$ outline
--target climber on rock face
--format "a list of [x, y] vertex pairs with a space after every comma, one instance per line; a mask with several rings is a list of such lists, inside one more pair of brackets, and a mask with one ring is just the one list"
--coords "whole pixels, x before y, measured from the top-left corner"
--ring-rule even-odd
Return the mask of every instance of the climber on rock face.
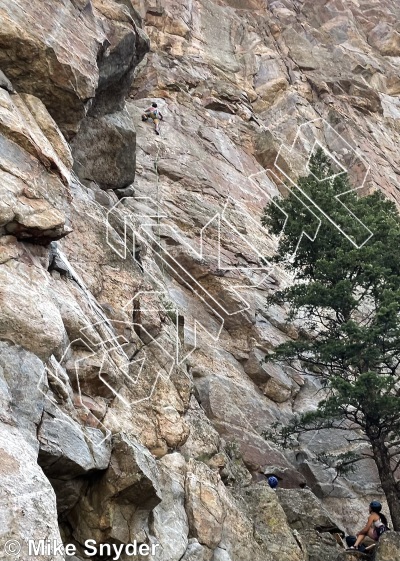
[[368, 520], [364, 528], [357, 534], [357, 538], [353, 546], [350, 547], [351, 550], [356, 549], [360, 549], [360, 546], [366, 537], [370, 537], [373, 541], [377, 542], [383, 533], [388, 530], [388, 523], [385, 515], [381, 514], [382, 504], [378, 501], [372, 501], [369, 506], [369, 515]]
[[142, 120], [146, 122], [149, 118], [152, 119], [155, 126], [155, 131], [158, 136], [160, 133], [159, 124], [162, 119], [163, 121], [163, 116], [158, 108], [157, 103], [152, 103], [152, 106], [145, 110], [144, 114], [142, 116]]

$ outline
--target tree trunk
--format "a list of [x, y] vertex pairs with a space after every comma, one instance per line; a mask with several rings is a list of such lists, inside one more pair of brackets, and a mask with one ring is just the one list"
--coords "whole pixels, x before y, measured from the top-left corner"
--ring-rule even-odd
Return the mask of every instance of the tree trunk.
[[382, 487], [387, 500], [394, 530], [396, 531], [400, 531], [400, 494], [391, 466], [389, 451], [386, 446], [384, 441], [380, 438], [375, 438], [371, 435], [368, 435], [370, 440], [375, 461], [378, 471]]

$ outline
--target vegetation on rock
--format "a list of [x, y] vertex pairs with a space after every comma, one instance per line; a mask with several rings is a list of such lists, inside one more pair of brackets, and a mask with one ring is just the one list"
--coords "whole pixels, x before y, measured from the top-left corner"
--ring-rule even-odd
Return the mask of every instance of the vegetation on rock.
[[[319, 378], [325, 390], [316, 410], [295, 416], [287, 426], [275, 424], [264, 436], [288, 447], [301, 433], [324, 429], [357, 431], [357, 449], [334, 457], [325, 454], [323, 461], [337, 468], [339, 474], [353, 469], [359, 460], [368, 456], [375, 461], [395, 529], [400, 530], [400, 483], [398, 479], [400, 458], [400, 218], [395, 206], [378, 191], [364, 197], [358, 197], [345, 173], [335, 174], [332, 162], [322, 150], [317, 150], [310, 160], [310, 175], [299, 180], [298, 184], [278, 206], [274, 201], [265, 208], [262, 221], [275, 235], [281, 234], [275, 261], [296, 276], [296, 282], [273, 296], [272, 300], [288, 303], [290, 309], [289, 322], [300, 317], [308, 329], [300, 332], [298, 339], [281, 344], [267, 359], [283, 362]], [[302, 230], [310, 227], [310, 208], [319, 232], [314, 240]]]

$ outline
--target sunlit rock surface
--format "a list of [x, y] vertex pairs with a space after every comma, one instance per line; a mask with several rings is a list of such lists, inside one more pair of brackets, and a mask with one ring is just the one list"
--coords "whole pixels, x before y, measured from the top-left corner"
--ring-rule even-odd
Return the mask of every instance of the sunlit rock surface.
[[[399, 203], [400, 65], [399, 5], [397, 1], [231, 0], [31, 0], [0, 0], [0, 476], [2, 480], [0, 547], [13, 538], [24, 541], [21, 559], [27, 558], [26, 541], [30, 536], [76, 544], [75, 561], [84, 560], [84, 539], [123, 544], [133, 541], [159, 545], [154, 560], [167, 561], [336, 561], [344, 557], [331, 532], [338, 528], [353, 533], [363, 525], [369, 500], [380, 497], [375, 467], [366, 460], [358, 473], [335, 480], [314, 461], [320, 451], [341, 451], [349, 445], [341, 435], [303, 437], [296, 452], [284, 453], [261, 436], [266, 427], [316, 405], [320, 388], [308, 374], [265, 362], [266, 355], [279, 343], [298, 336], [297, 328], [286, 325], [285, 309], [266, 305], [266, 297], [291, 280], [268, 262], [277, 242], [260, 224], [261, 211], [271, 198], [283, 191], [282, 179], [307, 173], [307, 160], [318, 142], [350, 174], [354, 187], [366, 192], [377, 187]], [[140, 115], [156, 100], [164, 117], [160, 137]], [[396, 534], [383, 538], [376, 561], [395, 561]], [[265, 483], [269, 473], [278, 476], [281, 489], [275, 494]]]

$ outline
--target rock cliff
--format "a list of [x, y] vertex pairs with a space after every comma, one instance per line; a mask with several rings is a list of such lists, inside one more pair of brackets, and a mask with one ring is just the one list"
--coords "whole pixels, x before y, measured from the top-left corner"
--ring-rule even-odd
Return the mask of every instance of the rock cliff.
[[[260, 225], [261, 211], [270, 198], [284, 191], [284, 182], [307, 172], [308, 157], [319, 145], [330, 155], [338, 169], [349, 171], [354, 187], [363, 192], [378, 188], [400, 204], [400, 27], [400, 4], [391, 0], [0, 0], [0, 449], [1, 511], [0, 548], [9, 540], [20, 540], [22, 550], [15, 558], [28, 560], [28, 539], [62, 541], [76, 546], [75, 556], [42, 552], [35, 559], [83, 561], [85, 540], [111, 544], [139, 543], [158, 546], [148, 558], [160, 561], [340, 561], [344, 555], [332, 535], [338, 528], [352, 532], [362, 524], [368, 500], [381, 496], [374, 466], [366, 460], [358, 472], [336, 481], [314, 461], [318, 452], [344, 450], [349, 445], [340, 433], [303, 438], [296, 453], [284, 453], [261, 437], [267, 425], [315, 406], [320, 389], [310, 376], [263, 362], [265, 355], [279, 343], [296, 336], [301, 326], [288, 327], [283, 308], [266, 306], [266, 297], [291, 279], [267, 262], [277, 243]], [[164, 116], [159, 137], [140, 115], [155, 100]], [[378, 559], [395, 561], [397, 536], [380, 544]], [[280, 478], [280, 490], [275, 494], [265, 483], [269, 473]]]

